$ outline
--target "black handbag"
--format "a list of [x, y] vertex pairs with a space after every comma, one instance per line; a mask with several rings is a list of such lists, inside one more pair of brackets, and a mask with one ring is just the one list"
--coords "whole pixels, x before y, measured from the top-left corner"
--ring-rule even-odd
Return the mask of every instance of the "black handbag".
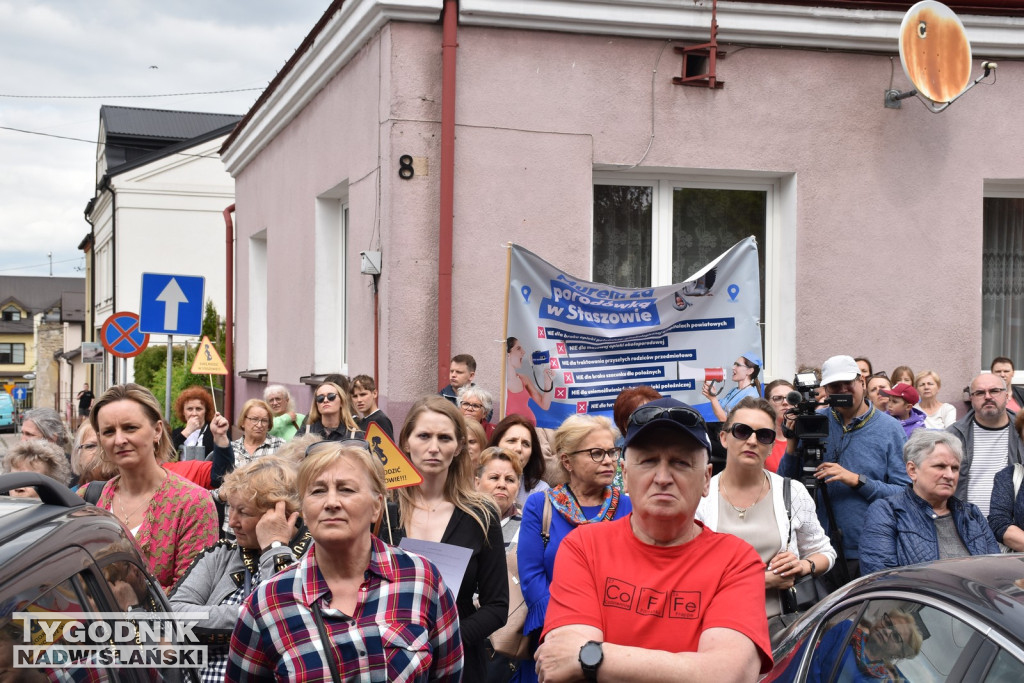
[[[780, 592], [783, 614], [791, 614], [805, 611], [829, 594], [829, 592], [820, 578], [813, 574], [809, 574], [796, 580], [792, 587]], [[783, 498], [787, 514], [788, 525], [787, 544], [791, 534], [792, 515], [791, 510], [791, 478], [784, 478]]]

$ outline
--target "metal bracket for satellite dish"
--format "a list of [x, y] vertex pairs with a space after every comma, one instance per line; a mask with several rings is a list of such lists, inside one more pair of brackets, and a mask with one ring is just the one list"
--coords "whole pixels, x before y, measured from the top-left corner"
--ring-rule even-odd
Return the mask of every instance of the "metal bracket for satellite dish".
[[901, 100], [916, 96], [934, 113], [941, 112], [990, 75], [999, 65], [995, 62], [982, 62], [983, 73], [973, 81], [957, 95], [945, 103], [937, 103], [922, 95], [915, 88], [907, 91], [886, 90], [884, 104], [886, 108], [901, 109]]
[[899, 37], [899, 52], [903, 70], [915, 88], [901, 92], [890, 88], [885, 92], [884, 103], [885, 108], [900, 108], [902, 99], [917, 96], [934, 114], [942, 111], [991, 74], [998, 64], [992, 62], [982, 62], [983, 74], [974, 80], [970, 80], [972, 63], [971, 46], [961, 21], [951, 9], [937, 0], [921, 0], [909, 9], [901, 23]]
[[702, 44], [678, 47], [674, 47], [674, 51], [678, 54], [682, 54], [681, 76], [673, 77], [673, 83], [679, 85], [719, 89], [724, 87], [724, 81], [717, 79], [717, 59], [725, 57], [726, 52], [718, 50], [717, 35], [717, 0], [712, 0], [712, 10], [710, 34], [710, 41]]

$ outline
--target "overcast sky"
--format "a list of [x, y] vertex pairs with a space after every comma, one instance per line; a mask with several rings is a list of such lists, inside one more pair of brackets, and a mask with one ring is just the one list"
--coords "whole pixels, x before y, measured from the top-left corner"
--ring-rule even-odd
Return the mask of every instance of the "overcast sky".
[[[54, 276], [84, 276], [84, 255], [76, 247], [90, 230], [82, 211], [94, 194], [96, 144], [101, 104], [179, 110], [244, 114], [327, 8], [331, 0], [167, 0], [158, 3], [133, 0], [96, 0], [88, 3], [65, 0], [0, 0], [0, 133], [0, 275], [48, 275], [51, 261]], [[150, 98], [117, 98], [112, 95], [153, 95], [245, 89], [256, 88], [242, 93]], [[6, 130], [12, 128], [91, 141], [81, 142]], [[91, 99], [45, 99], [40, 96], [78, 97]]]

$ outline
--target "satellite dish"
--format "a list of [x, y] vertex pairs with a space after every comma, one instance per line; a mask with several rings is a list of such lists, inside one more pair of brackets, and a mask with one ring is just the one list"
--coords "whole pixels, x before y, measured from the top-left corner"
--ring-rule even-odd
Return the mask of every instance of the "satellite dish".
[[922, 0], [909, 9], [901, 24], [899, 39], [899, 51], [904, 71], [920, 95], [937, 104], [949, 104], [965, 91], [970, 81], [972, 61], [971, 47], [960, 19], [948, 6], [934, 0]]
[[898, 109], [902, 100], [917, 95], [933, 113], [941, 112], [970, 89], [991, 75], [998, 66], [995, 62], [984, 61], [981, 65], [984, 73], [971, 81], [972, 56], [971, 48], [961, 21], [951, 9], [936, 0], [924, 0], [911, 7], [900, 24], [899, 51], [903, 68], [915, 88], [904, 92], [890, 89], [885, 92], [884, 107]]

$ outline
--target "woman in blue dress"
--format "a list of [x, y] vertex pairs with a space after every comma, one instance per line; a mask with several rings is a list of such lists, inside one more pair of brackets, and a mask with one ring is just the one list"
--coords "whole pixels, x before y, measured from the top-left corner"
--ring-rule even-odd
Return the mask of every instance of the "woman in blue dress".
[[721, 399], [713, 392], [711, 382], [705, 382], [702, 391], [703, 396], [709, 400], [714, 413], [720, 422], [724, 422], [727, 418], [728, 412], [745, 397], [761, 397], [761, 385], [758, 379], [762, 359], [753, 354], [739, 357], [733, 364], [731, 379], [737, 385]]

